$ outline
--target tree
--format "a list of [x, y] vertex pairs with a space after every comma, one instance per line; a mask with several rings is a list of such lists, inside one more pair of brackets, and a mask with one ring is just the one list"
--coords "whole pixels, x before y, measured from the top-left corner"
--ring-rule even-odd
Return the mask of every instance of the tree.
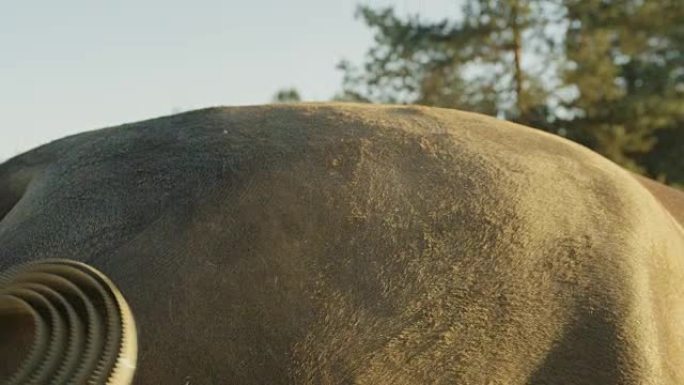
[[300, 102], [301, 98], [299, 93], [296, 88], [283, 88], [276, 92], [272, 99], [273, 102], [278, 103], [289, 103]]
[[[565, 106], [573, 111], [572, 119], [566, 123], [572, 138], [584, 143], [625, 167], [673, 182], [684, 183], [682, 156], [684, 152], [683, 140], [684, 120], [684, 63], [682, 57], [682, 49], [684, 18], [681, 3], [676, 1], [606, 0], [565, 0], [569, 25], [565, 39], [567, 62], [563, 74], [565, 83], [575, 87], [578, 95]], [[674, 156], [674, 152], [679, 152], [680, 156]]]
[[539, 1], [507, 0], [466, 0], [461, 19], [436, 22], [421, 21], [417, 15], [404, 20], [398, 17], [391, 8], [376, 10], [369, 7], [360, 7], [356, 13], [369, 27], [375, 30], [375, 44], [368, 52], [362, 69], [343, 61], [338, 67], [344, 71], [343, 91], [341, 98], [374, 102], [413, 103], [467, 109], [500, 116], [531, 125], [544, 125], [548, 120], [547, 100], [553, 92], [553, 84], [542, 82], [548, 75], [549, 65], [535, 67], [525, 56], [543, 58], [552, 68], [556, 42], [548, 37], [546, 31], [557, 16], [553, 5]]
[[361, 6], [356, 13], [375, 33], [375, 42], [360, 67], [345, 61], [338, 66], [344, 72], [343, 91], [337, 98], [370, 102], [413, 103], [470, 110], [497, 116], [560, 134], [586, 145], [623, 166], [673, 184], [684, 184], [684, 67], [682, 51], [684, 42], [684, 9], [678, 0], [464, 0], [461, 18], [425, 22], [417, 16], [399, 17], [391, 8], [377, 9]]

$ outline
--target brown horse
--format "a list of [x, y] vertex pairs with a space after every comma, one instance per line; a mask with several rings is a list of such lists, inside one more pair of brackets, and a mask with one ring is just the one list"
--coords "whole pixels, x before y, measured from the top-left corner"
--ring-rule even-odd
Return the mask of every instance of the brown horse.
[[684, 193], [631, 174], [584, 147], [546, 133], [480, 115], [435, 108], [327, 104], [295, 105], [206, 109], [77, 135], [56, 141], [9, 160], [0, 166], [0, 270], [51, 257], [85, 262], [105, 274], [124, 294], [137, 321], [139, 348], [135, 384], [421, 384], [683, 384], [684, 375]]

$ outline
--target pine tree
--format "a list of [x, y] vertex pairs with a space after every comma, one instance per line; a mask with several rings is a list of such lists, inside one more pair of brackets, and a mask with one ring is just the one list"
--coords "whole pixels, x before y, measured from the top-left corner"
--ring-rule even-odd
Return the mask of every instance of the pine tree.
[[[536, 126], [546, 126], [549, 119], [547, 100], [553, 93], [554, 84], [545, 81], [555, 64], [556, 45], [547, 30], [556, 20], [558, 7], [549, 2], [514, 0], [469, 0], [463, 5], [463, 18], [438, 22], [423, 21], [417, 16], [410, 16], [406, 19], [399, 18], [391, 8], [377, 10], [367, 7], [359, 7], [358, 14], [375, 33], [375, 44], [368, 52], [363, 68], [355, 67], [348, 62], [341, 63], [340, 67], [345, 73], [343, 98], [366, 101], [392, 103], [414, 103], [471, 110], [498, 116]], [[534, 66], [534, 62], [544, 64]]]
[[[684, 67], [681, 54], [684, 22], [681, 5], [674, 1], [608, 0], [565, 0], [569, 26], [565, 40], [567, 61], [563, 75], [565, 83], [574, 87], [578, 96], [565, 106], [572, 111], [572, 119], [565, 122], [571, 137], [585, 144], [627, 168], [662, 178], [676, 168], [659, 161], [662, 151], [678, 151], [684, 156], [684, 148], [671, 148], [672, 140], [682, 135], [684, 116]], [[681, 159], [678, 168], [682, 169]]]
[[417, 15], [401, 18], [391, 9], [359, 8], [358, 15], [375, 32], [375, 42], [360, 68], [345, 61], [339, 65], [344, 72], [343, 92], [337, 98], [386, 103], [414, 103], [476, 111], [505, 118], [563, 135], [586, 145], [625, 167], [672, 184], [684, 184], [684, 11], [679, 0], [464, 0], [462, 17], [434, 22], [422, 20]]

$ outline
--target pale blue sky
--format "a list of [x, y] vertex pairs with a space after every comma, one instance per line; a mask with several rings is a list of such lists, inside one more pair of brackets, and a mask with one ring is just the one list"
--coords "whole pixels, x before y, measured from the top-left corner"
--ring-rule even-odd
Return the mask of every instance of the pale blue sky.
[[104, 0], [24, 0], [4, 3], [0, 12], [0, 161], [51, 140], [82, 131], [213, 105], [238, 105], [267, 103], [279, 88], [292, 86], [298, 88], [306, 100], [327, 100], [340, 88], [341, 75], [334, 67], [343, 58], [359, 63], [372, 41], [372, 35], [362, 22], [353, 18], [358, 2], [379, 6], [393, 5], [401, 13], [419, 13], [428, 17], [454, 16], [458, 11], [457, 0], [246, 0], [242, 1]]

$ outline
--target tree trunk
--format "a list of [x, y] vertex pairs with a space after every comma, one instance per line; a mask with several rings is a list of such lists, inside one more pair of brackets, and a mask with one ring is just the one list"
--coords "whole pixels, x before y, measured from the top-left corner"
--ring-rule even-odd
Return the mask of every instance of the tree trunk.
[[521, 67], [521, 50], [522, 48], [521, 33], [519, 22], [519, 4], [517, 0], [512, 2], [511, 22], [513, 37], [512, 47], [514, 55], [514, 68], [515, 90], [516, 106], [518, 114], [517, 120], [523, 122], [527, 119], [525, 119], [526, 112], [523, 97], [523, 75]]

